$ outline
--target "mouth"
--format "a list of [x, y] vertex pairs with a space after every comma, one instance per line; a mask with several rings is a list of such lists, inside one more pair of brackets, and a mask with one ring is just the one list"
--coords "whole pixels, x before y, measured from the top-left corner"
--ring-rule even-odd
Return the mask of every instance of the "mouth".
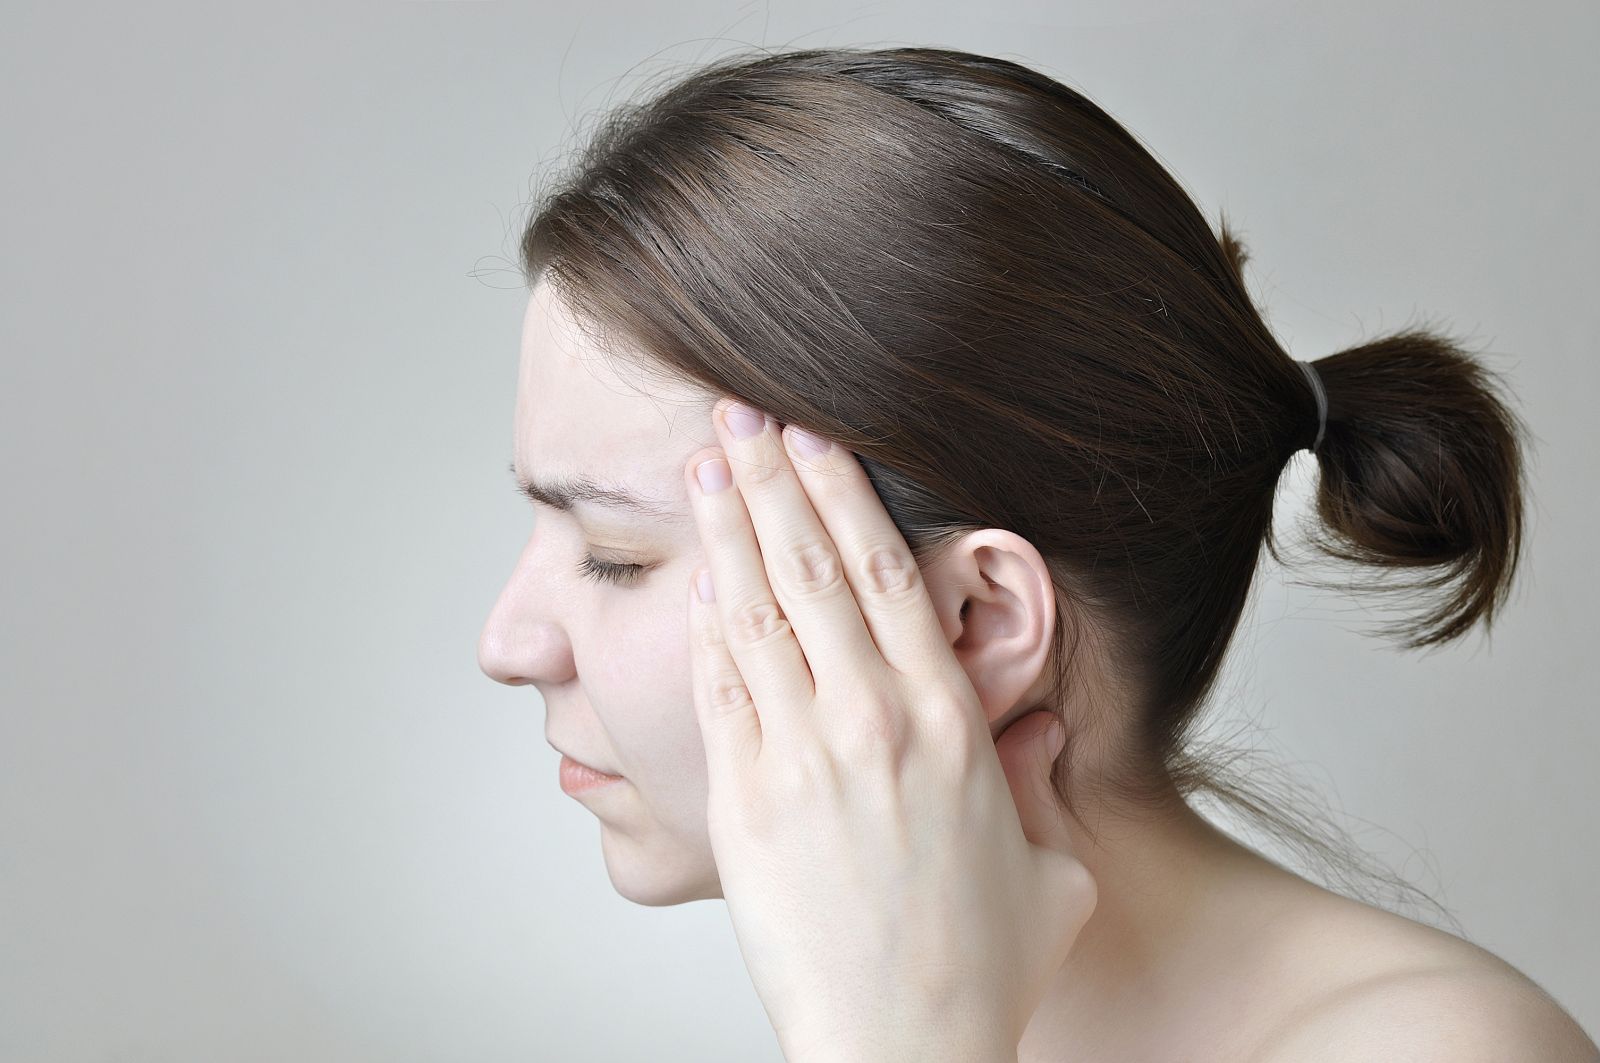
[[563, 748], [557, 745], [546, 736], [547, 743], [551, 748], [564, 757], [584, 767], [602, 774], [615, 775], [575, 756]]
[[563, 791], [571, 795], [614, 784], [623, 781], [623, 776], [606, 773], [575, 760], [563, 753], [559, 767], [559, 782]]

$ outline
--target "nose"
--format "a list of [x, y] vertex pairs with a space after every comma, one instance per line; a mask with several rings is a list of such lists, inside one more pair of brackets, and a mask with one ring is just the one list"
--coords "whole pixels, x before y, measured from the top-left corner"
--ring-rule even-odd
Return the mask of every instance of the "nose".
[[490, 678], [507, 685], [560, 684], [573, 678], [575, 671], [570, 638], [552, 607], [560, 599], [547, 584], [548, 567], [538, 557], [537, 534], [528, 542], [496, 600], [480, 634], [477, 651], [479, 668]]

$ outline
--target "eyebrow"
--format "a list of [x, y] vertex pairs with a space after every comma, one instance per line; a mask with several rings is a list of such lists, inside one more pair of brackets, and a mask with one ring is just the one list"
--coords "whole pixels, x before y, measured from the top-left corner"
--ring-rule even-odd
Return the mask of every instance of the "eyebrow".
[[619, 510], [640, 516], [672, 523], [681, 523], [684, 518], [665, 503], [640, 494], [620, 484], [599, 481], [586, 476], [561, 476], [531, 480], [519, 474], [514, 460], [507, 465], [520, 494], [531, 501], [540, 503], [562, 512], [570, 512], [579, 502]]

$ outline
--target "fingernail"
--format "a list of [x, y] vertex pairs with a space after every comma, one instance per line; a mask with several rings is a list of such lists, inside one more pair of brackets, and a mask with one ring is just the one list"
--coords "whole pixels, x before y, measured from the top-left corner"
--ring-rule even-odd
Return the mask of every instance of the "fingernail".
[[696, 477], [704, 493], [716, 493], [731, 485], [731, 471], [727, 462], [722, 458], [718, 457], [705, 460], [696, 467]]
[[696, 588], [699, 599], [703, 602], [711, 602], [715, 600], [714, 590], [710, 573], [708, 569], [701, 569], [696, 576]]
[[765, 413], [740, 402], [735, 402], [729, 405], [724, 415], [724, 419], [731, 434], [736, 438], [742, 439], [754, 436], [765, 427], [767, 419]]
[[815, 457], [827, 451], [832, 445], [831, 441], [818, 436], [797, 426], [791, 425], [786, 429], [786, 434], [790, 441], [795, 452], [802, 457]]

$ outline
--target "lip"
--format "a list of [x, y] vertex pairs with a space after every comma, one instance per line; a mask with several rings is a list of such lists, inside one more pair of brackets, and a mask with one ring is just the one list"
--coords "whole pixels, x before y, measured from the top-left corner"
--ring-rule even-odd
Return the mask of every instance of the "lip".
[[615, 777], [620, 777], [606, 771], [569, 753], [568, 751], [547, 738], [547, 744], [555, 751], [564, 757], [585, 768], [603, 775], [609, 775]]
[[558, 776], [561, 789], [570, 795], [574, 795], [594, 789], [604, 787], [622, 781], [623, 777], [603, 772], [563, 754], [559, 766]]

